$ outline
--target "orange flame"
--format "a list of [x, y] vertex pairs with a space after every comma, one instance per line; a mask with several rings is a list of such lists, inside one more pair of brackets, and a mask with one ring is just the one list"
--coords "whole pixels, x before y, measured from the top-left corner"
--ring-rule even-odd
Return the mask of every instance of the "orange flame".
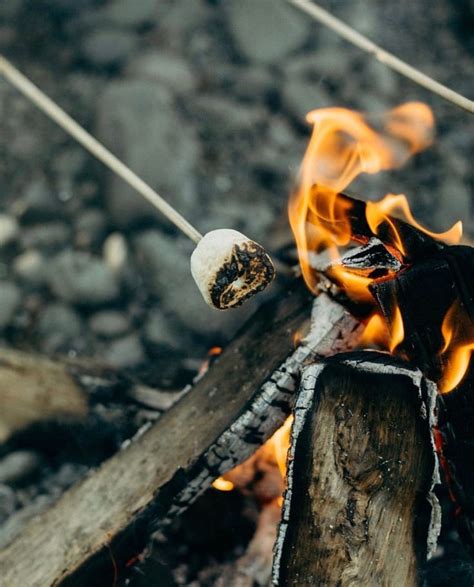
[[466, 319], [466, 314], [459, 302], [455, 301], [446, 314], [441, 328], [444, 344], [441, 350], [441, 358], [443, 365], [443, 373], [439, 384], [439, 388], [442, 393], [446, 393], [454, 389], [462, 380], [469, 366], [472, 351], [474, 350], [474, 329], [471, 321]]
[[[237, 487], [243, 488], [241, 484], [246, 484], [249, 480], [249, 475], [244, 471], [252, 459], [258, 458], [269, 463], [276, 463], [281, 478], [280, 483], [283, 487], [282, 481], [286, 478], [286, 462], [287, 454], [290, 442], [290, 435], [293, 417], [289, 416], [285, 422], [274, 434], [249, 460], [244, 462], [213, 482], [212, 486], [216, 489], [223, 491], [229, 491]], [[251, 476], [255, 467], [249, 467]], [[278, 503], [283, 503], [279, 497]]]
[[[349, 244], [353, 239], [350, 215], [353, 203], [339, 195], [361, 173], [371, 174], [400, 167], [413, 155], [431, 144], [434, 132], [434, 117], [429, 107], [421, 103], [414, 102], [404, 104], [369, 122], [362, 114], [342, 108], [328, 108], [311, 111], [306, 118], [314, 127], [301, 167], [298, 188], [290, 199], [289, 206], [290, 223], [296, 240], [300, 263], [305, 281], [312, 291], [317, 291], [318, 274], [311, 268], [309, 253], [326, 249], [332, 261], [337, 261], [340, 256], [340, 248]], [[389, 194], [378, 202], [367, 202], [366, 207], [366, 220], [373, 233], [377, 235], [381, 223], [390, 228], [394, 253], [402, 260], [407, 254], [393, 218], [397, 216], [433, 237], [453, 244], [459, 242], [462, 234], [462, 226], [459, 221], [449, 231], [439, 234], [432, 233], [418, 224], [412, 214], [405, 196]], [[370, 320], [361, 344], [376, 343], [392, 351], [403, 341], [404, 333], [402, 317], [399, 309], [395, 308], [389, 336], [380, 316]], [[340, 264], [335, 264], [330, 274], [353, 301], [374, 302], [369, 290], [371, 278], [355, 274]]]

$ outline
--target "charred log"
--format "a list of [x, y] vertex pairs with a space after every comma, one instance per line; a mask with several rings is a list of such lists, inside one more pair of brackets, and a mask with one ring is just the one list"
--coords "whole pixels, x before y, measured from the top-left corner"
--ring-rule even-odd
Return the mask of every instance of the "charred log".
[[305, 370], [300, 394], [296, 406], [289, 458], [288, 487], [285, 495], [282, 520], [275, 550], [273, 582], [282, 587], [288, 585], [416, 585], [420, 564], [433, 549], [437, 536], [439, 508], [431, 490], [437, 479], [437, 463], [431, 439], [435, 386], [421, 376], [421, 372], [382, 354], [360, 352], [339, 356], [312, 365]]

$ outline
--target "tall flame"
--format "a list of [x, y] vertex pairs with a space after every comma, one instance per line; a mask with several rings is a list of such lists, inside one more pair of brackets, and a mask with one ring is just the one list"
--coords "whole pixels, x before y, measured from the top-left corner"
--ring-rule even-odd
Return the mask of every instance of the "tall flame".
[[[400, 167], [414, 154], [432, 144], [434, 132], [434, 117], [428, 106], [417, 102], [410, 102], [395, 108], [382, 116], [368, 120], [363, 114], [342, 108], [328, 108], [311, 111], [306, 118], [313, 126], [311, 138], [302, 163], [298, 186], [289, 201], [289, 219], [297, 244], [300, 263], [305, 281], [312, 291], [316, 291], [318, 275], [310, 266], [310, 253], [326, 250], [333, 262], [340, 257], [340, 248], [349, 244], [353, 239], [350, 215], [353, 203], [340, 195], [360, 173], [374, 174], [381, 171]], [[400, 218], [433, 237], [453, 244], [459, 242], [462, 234], [462, 226], [459, 221], [449, 231], [439, 234], [432, 233], [417, 223], [412, 214], [405, 196], [389, 194], [377, 202], [367, 202], [366, 207], [366, 221], [373, 233], [377, 235], [381, 224], [390, 229], [393, 248], [396, 255], [403, 259], [407, 254], [402, 238], [393, 220], [394, 216]], [[369, 289], [372, 278], [354, 274], [341, 265], [334, 264], [333, 275], [349, 297], [356, 301], [373, 302]], [[370, 323], [372, 342], [385, 342], [384, 346], [392, 352], [403, 341], [404, 333], [402, 317], [399, 309], [395, 308], [388, 340], [385, 331], [373, 317]], [[369, 338], [366, 332], [365, 341]]]

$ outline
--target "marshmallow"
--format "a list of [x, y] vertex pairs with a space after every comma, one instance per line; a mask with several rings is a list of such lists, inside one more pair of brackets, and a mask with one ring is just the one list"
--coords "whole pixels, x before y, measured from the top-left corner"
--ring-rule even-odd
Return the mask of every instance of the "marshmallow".
[[239, 306], [245, 301], [268, 286], [274, 278], [275, 272], [272, 261], [262, 246], [248, 238], [240, 232], [230, 229], [218, 229], [208, 233], [200, 240], [191, 257], [191, 271], [194, 279], [205, 300], [210, 306], [220, 309], [226, 309]]

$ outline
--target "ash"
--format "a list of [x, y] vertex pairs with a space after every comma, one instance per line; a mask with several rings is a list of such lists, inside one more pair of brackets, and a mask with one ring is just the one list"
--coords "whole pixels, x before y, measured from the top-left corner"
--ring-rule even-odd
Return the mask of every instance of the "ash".
[[[409, 100], [423, 100], [433, 107], [438, 125], [437, 142], [402, 170], [359, 180], [353, 190], [375, 199], [390, 191], [407, 194], [418, 219], [438, 230], [461, 218], [468, 236], [474, 232], [474, 216], [471, 212], [473, 118], [403, 79], [280, 3], [270, 0], [107, 0], [12, 0], [0, 3], [0, 50], [193, 222], [202, 232], [221, 227], [234, 228], [260, 241], [272, 254], [291, 240], [286, 215], [287, 198], [310, 133], [303, 116], [312, 108], [335, 105], [377, 112]], [[197, 372], [208, 347], [227, 343], [246, 316], [254, 312], [262, 297], [231, 313], [215, 312], [205, 307], [188, 271], [191, 246], [134, 194], [0, 79], [1, 194], [0, 199], [0, 344], [53, 356], [92, 357], [116, 368], [120, 373], [164, 391], [160, 406], [97, 396], [87, 430], [43, 426], [23, 432], [0, 447], [0, 547], [32, 517], [47, 508], [60, 494], [116, 450], [142, 426], [158, 417]], [[332, 0], [321, 3], [382, 46], [465, 95], [472, 96], [472, 45], [473, 5], [469, 0], [409, 1]], [[151, 556], [122, 580], [130, 585], [215, 585], [224, 568], [241, 555], [257, 524], [258, 509], [251, 497], [211, 490], [163, 536], [156, 536], [150, 546]], [[463, 551], [453, 527], [450, 502], [445, 498], [443, 533], [438, 552], [425, 571], [426, 585], [473, 585], [474, 567]]]

